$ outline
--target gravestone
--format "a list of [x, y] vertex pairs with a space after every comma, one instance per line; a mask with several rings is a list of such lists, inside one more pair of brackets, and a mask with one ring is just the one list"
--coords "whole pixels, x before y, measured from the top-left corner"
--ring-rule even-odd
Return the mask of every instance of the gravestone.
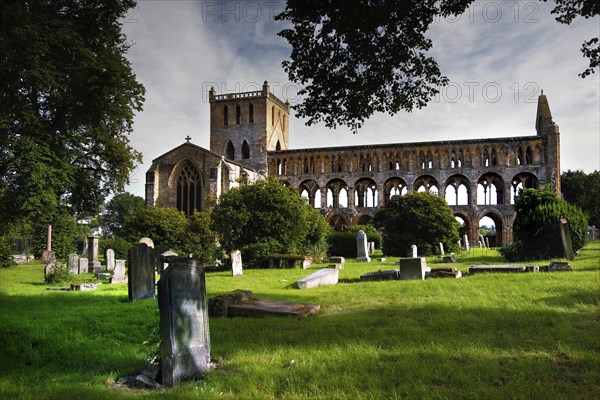
[[76, 254], [68, 254], [68, 262], [69, 272], [72, 274], [79, 274], [79, 256]]
[[80, 257], [78, 260], [78, 273], [80, 274], [84, 274], [89, 272], [88, 259], [86, 258]]
[[395, 280], [399, 280], [399, 270], [388, 270], [386, 271], [377, 271], [365, 273], [360, 276], [361, 281], [378, 281]]
[[159, 274], [162, 274], [169, 264], [175, 262], [179, 260], [179, 258], [178, 254], [172, 251], [168, 250], [164, 252], [160, 255], [161, 262], [158, 266], [162, 268], [159, 270]]
[[425, 280], [425, 273], [427, 272], [426, 257], [418, 257], [416, 258], [400, 258], [400, 271], [399, 276], [400, 280], [413, 280], [418, 279]]
[[468, 239], [468, 235], [465, 234], [464, 236], [464, 240], [465, 246], [466, 251], [469, 251], [470, 249], [470, 244]]
[[41, 259], [41, 262], [46, 264], [50, 263], [54, 263], [56, 260], [56, 256], [54, 250], [53, 252], [51, 248], [52, 234], [52, 225], [48, 225], [47, 230], [47, 245], [46, 250], [43, 251]]
[[368, 246], [369, 254], [373, 254], [375, 251], [375, 242], [371, 241], [369, 243], [368, 241]]
[[129, 249], [128, 254], [128, 298], [130, 302], [142, 299], [155, 298], [155, 286], [154, 249], [145, 243], [137, 243], [134, 247]]
[[55, 271], [56, 265], [54, 262], [50, 262], [45, 265], [44, 272], [44, 282], [49, 282], [50, 278], [54, 273]]
[[290, 316], [304, 316], [316, 313], [320, 308], [320, 304], [311, 304], [292, 302], [286, 302], [271, 300], [266, 300], [253, 298], [251, 291], [238, 289], [213, 298], [209, 299], [209, 317], [252, 317], [277, 316], [281, 317]]
[[106, 249], [105, 253], [105, 257], [107, 269], [109, 271], [113, 271], [115, 267], [115, 253], [113, 249]]
[[488, 237], [484, 237], [485, 241], [485, 245], [487, 249], [488, 248], [489, 250], [490, 246], [489, 239]]
[[205, 274], [203, 267], [196, 267], [183, 262], [174, 262], [163, 273], [158, 284], [158, 301], [160, 317], [160, 351], [161, 357], [160, 366], [163, 386], [175, 387], [180, 381], [198, 378], [203, 374], [210, 371], [210, 341], [208, 311], [206, 297]]
[[319, 286], [328, 285], [334, 285], [338, 283], [339, 275], [339, 270], [335, 269], [328, 268], [324, 268], [316, 272], [297, 281], [297, 287], [300, 289], [306, 289], [315, 288]]
[[569, 225], [567, 219], [561, 219], [559, 223], [560, 232], [565, 258], [570, 261], [574, 259], [575, 255], [574, 254]]
[[241, 253], [239, 250], [235, 250], [230, 253], [232, 265], [232, 276], [242, 276], [243, 274], [242, 258]]
[[86, 257], [87, 259], [88, 253], [88, 242], [87, 238], [83, 240], [82, 251], [82, 257]]
[[161, 274], [162, 272], [166, 267], [165, 263], [162, 259], [162, 254], [168, 251], [169, 251], [169, 246], [168, 246], [164, 244], [159, 244], [154, 246], [155, 252], [154, 250], [155, 256], [155, 269], [158, 274]]
[[357, 255], [356, 262], [370, 262], [371, 260], [368, 254], [367, 241], [367, 236], [363, 230], [359, 230], [356, 241], [357, 245]]
[[117, 259], [116, 261], [115, 259], [115, 266], [114, 268], [112, 277], [110, 281], [112, 284], [125, 283], [127, 282], [125, 263], [125, 260], [121, 259]]
[[443, 243], [441, 242], [439, 242], [440, 256], [444, 256], [445, 255]]
[[154, 249], [154, 247], [155, 247], [153, 242], [152, 239], [151, 239], [147, 237], [144, 237], [139, 239], [138, 243], [144, 243], [150, 247]]
[[414, 258], [418, 257], [418, 250], [416, 245], [411, 245], [411, 249], [412, 257]]
[[341, 264], [343, 268], [343, 266], [345, 263], [345, 258], [340, 256], [331, 256], [333, 257], [329, 257], [328, 261], [331, 263], [337, 264]]
[[102, 267], [99, 261], [99, 236], [88, 236], [88, 260], [89, 272], [94, 272], [94, 273], [102, 271]]
[[485, 248], [486, 247], [485, 244], [485, 240], [482, 234], [481, 236], [480, 234], [479, 239], [479, 240], [482, 245], [481, 247]]

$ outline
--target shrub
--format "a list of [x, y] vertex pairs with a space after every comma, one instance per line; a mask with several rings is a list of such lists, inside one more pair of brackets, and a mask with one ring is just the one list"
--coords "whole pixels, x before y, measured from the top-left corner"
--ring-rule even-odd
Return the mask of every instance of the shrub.
[[122, 238], [118, 237], [112, 238], [102, 238], [99, 243], [99, 250], [103, 255], [107, 249], [113, 249], [115, 253], [115, 259], [127, 259], [128, 251], [133, 245], [132, 243]]
[[176, 253], [181, 254], [185, 254], [184, 245], [188, 221], [184, 213], [174, 208], [168, 207], [148, 207], [141, 210], [128, 218], [123, 226], [124, 238], [131, 243], [137, 243], [140, 238], [145, 237], [152, 239], [155, 245], [162, 244], [166, 245]]
[[70, 278], [70, 273], [68, 268], [66, 264], [58, 262], [56, 262], [53, 269], [53, 272], [47, 275], [45, 279], [46, 284], [57, 284], [59, 283], [68, 282]]
[[[561, 219], [566, 219], [569, 225], [573, 247], [573, 251], [577, 251], [584, 246], [587, 239], [587, 215], [578, 207], [558, 198], [554, 192], [550, 190], [525, 189], [521, 191], [515, 200], [516, 218], [513, 226], [517, 260], [547, 259], [564, 257], [564, 253], [559, 225]], [[512, 256], [509, 251], [508, 256]]]
[[419, 253], [425, 255], [435, 255], [440, 241], [448, 251], [456, 250], [459, 237], [456, 221], [452, 211], [445, 200], [436, 195], [428, 193], [411, 192], [403, 196], [393, 196], [375, 216], [374, 225], [378, 228], [383, 228], [383, 250], [385, 255], [402, 257], [409, 256], [410, 246], [414, 244], [418, 246]]
[[363, 230], [365, 232], [368, 241], [375, 242], [375, 247], [380, 249], [381, 243], [381, 234], [371, 225], [356, 225], [346, 232], [332, 232], [328, 235], [327, 240], [328, 247], [327, 252], [330, 256], [341, 256], [351, 258], [357, 258], [357, 247], [356, 240], [359, 230]]

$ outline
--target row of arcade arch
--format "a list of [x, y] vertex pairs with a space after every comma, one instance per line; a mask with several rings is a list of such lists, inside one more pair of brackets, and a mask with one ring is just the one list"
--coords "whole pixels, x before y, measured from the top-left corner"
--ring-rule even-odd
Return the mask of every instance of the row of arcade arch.
[[[322, 187], [317, 181], [310, 179], [302, 181], [297, 188], [301, 196], [306, 199], [311, 206], [318, 208], [378, 207], [384, 205], [393, 195], [403, 195], [410, 191], [427, 192], [444, 197], [450, 206], [471, 205], [481, 205], [514, 204], [514, 199], [520, 190], [526, 188], [538, 188], [538, 180], [534, 174], [525, 172], [516, 175], [507, 183], [500, 175], [493, 173], [482, 174], [477, 181], [470, 181], [465, 175], [452, 175], [441, 185], [433, 176], [427, 175], [420, 176], [410, 186], [403, 178], [397, 177], [388, 178], [381, 186], [371, 178], [359, 178], [351, 188], [347, 182], [338, 178], [330, 180]], [[289, 182], [284, 181], [285, 186], [290, 186]]]

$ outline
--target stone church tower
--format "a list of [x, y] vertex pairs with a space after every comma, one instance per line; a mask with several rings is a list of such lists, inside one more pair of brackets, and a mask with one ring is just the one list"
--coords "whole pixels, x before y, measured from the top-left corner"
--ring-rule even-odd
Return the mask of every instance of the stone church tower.
[[268, 168], [268, 152], [285, 150], [289, 149], [289, 124], [290, 104], [282, 101], [269, 91], [269, 86], [266, 80], [261, 91], [246, 92], [218, 95], [212, 87], [209, 93], [210, 109], [210, 150], [214, 153], [223, 155], [226, 160], [234, 161], [255, 171], [262, 176], [266, 176]]

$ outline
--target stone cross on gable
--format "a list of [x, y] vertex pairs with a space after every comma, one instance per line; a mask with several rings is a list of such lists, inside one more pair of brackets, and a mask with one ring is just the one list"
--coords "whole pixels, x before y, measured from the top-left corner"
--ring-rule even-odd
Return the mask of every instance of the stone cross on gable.
[[187, 144], [188, 143], [189, 143], [191, 139], [191, 138], [188, 134], [185, 139]]

